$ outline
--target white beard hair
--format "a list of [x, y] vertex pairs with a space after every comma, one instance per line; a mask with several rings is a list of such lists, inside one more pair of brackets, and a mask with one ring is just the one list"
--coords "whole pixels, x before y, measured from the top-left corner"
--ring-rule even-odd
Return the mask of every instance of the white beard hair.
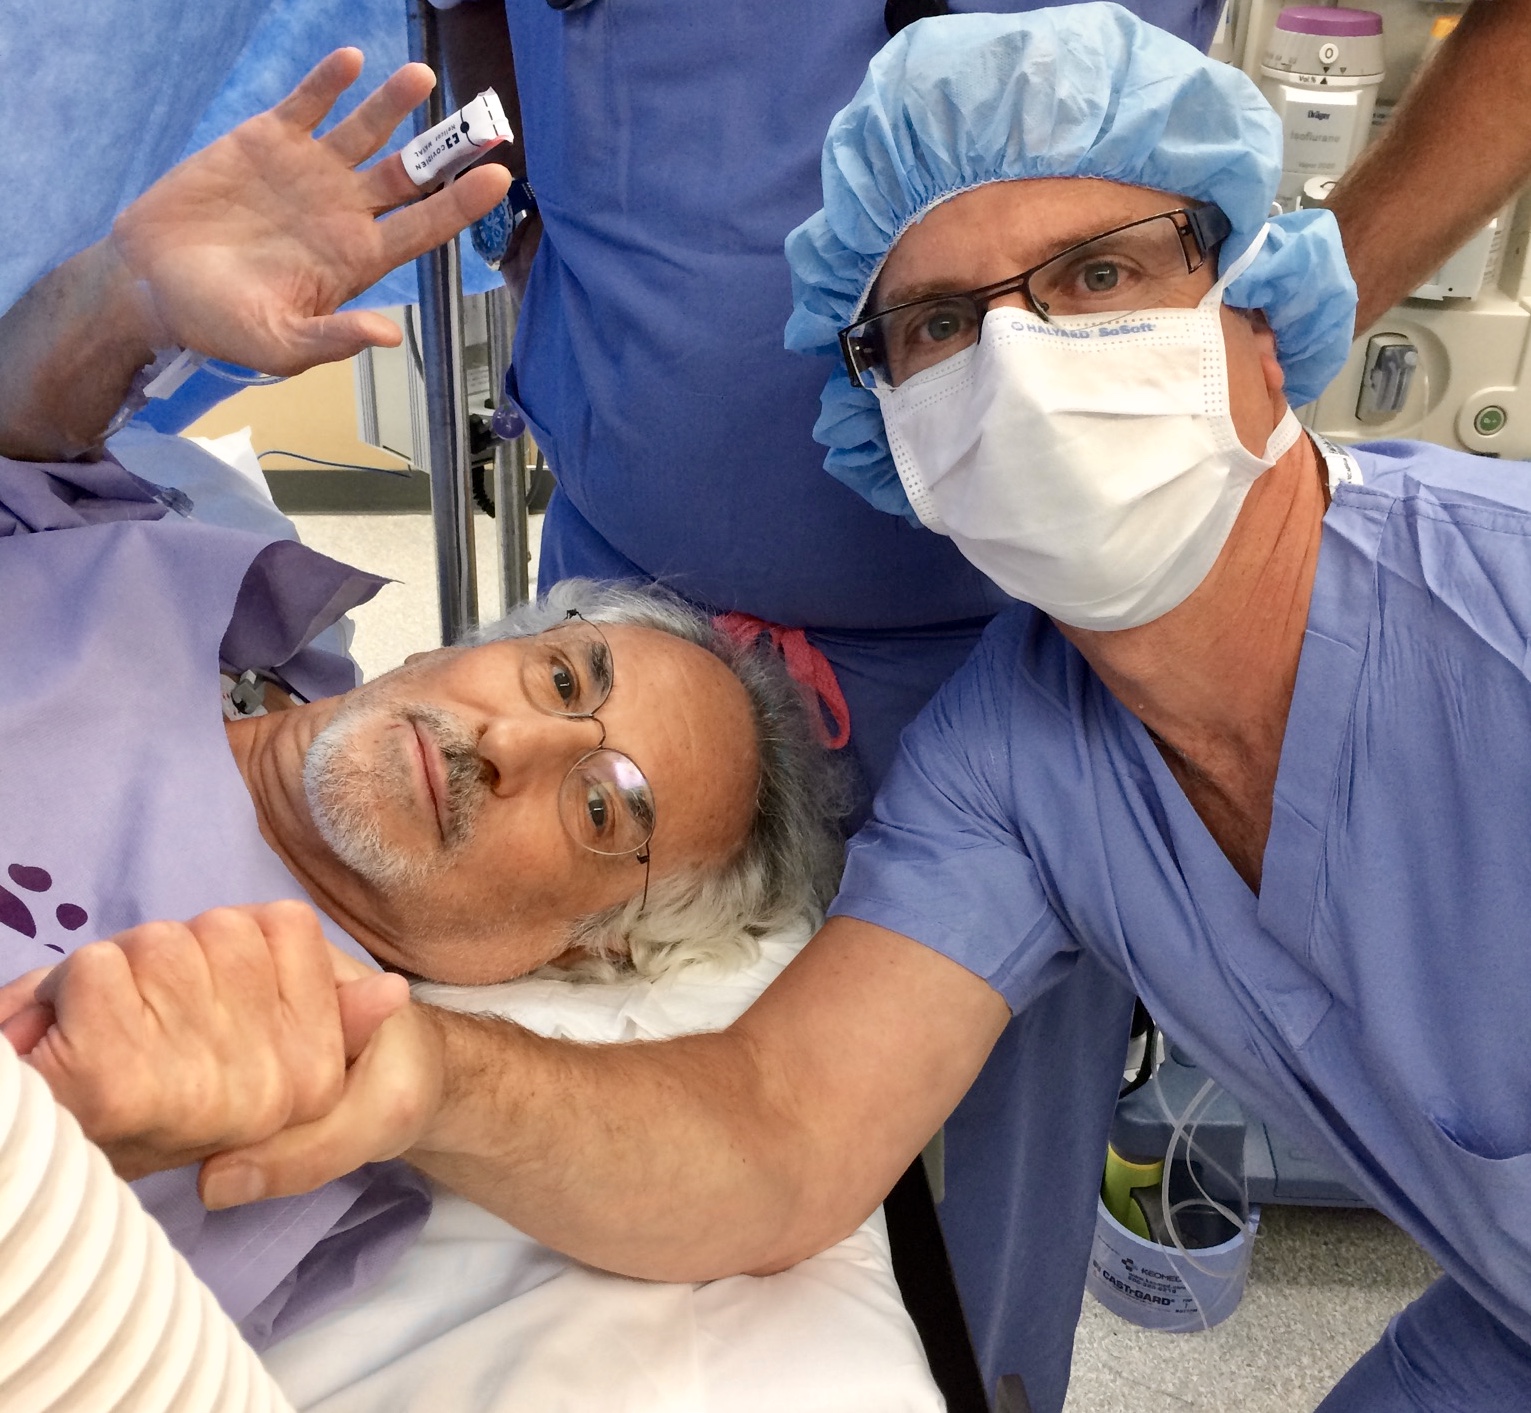
[[383, 712], [360, 703], [342, 709], [311, 743], [305, 758], [303, 777], [305, 794], [316, 829], [341, 863], [372, 885], [386, 891], [417, 886], [432, 872], [429, 862], [415, 858], [384, 840], [376, 808], [376, 799], [398, 793], [398, 781], [377, 765], [357, 763], [352, 750], [356, 736]]

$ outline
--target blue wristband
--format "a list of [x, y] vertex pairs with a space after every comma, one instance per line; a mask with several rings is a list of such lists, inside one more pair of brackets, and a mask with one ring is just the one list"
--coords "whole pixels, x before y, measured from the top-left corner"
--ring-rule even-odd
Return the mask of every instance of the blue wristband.
[[496, 207], [470, 226], [470, 239], [475, 250], [490, 268], [498, 270], [509, 253], [515, 233], [537, 209], [535, 195], [529, 183], [522, 179], [515, 179], [506, 196]]

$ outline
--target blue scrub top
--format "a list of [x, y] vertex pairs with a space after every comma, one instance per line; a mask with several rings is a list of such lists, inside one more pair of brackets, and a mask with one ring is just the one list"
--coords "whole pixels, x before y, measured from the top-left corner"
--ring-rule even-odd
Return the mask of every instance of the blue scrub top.
[[[839, 629], [909, 627], [986, 616], [1007, 602], [948, 542], [872, 508], [822, 470], [825, 451], [810, 436], [830, 363], [783, 350], [783, 330], [792, 306], [783, 242], [788, 232], [822, 205], [818, 158], [830, 119], [853, 95], [873, 54], [887, 41], [883, 0], [775, 0], [761, 4], [723, 4], [713, 0], [601, 0], [562, 14], [542, 0], [507, 0], [530, 173], [547, 228], [527, 292], [515, 353], [516, 395], [561, 484], [543, 539], [551, 573], [601, 573], [625, 562], [714, 608], [742, 610], [782, 624]], [[1128, 8], [1203, 46], [1217, 20], [1216, 0], [1137, 0]], [[956, 10], [1017, 11], [1035, 7], [1030, 0], [958, 0]]]
[[[1326, 516], [1313, 596], [1275, 789], [1274, 812], [1258, 899], [1231, 868], [1146, 734], [1042, 613], [1019, 605], [994, 622], [978, 651], [908, 731], [867, 828], [855, 839], [835, 911], [890, 928], [948, 955], [990, 983], [1020, 1013], [1083, 958], [1102, 965], [1140, 995], [1170, 1035], [1254, 1112], [1341, 1162], [1360, 1190], [1407, 1231], [1490, 1313], [1523, 1339], [1531, 1337], [1531, 1062], [1525, 1044], [1531, 997], [1531, 482], [1519, 468], [1401, 441], [1357, 450], [1365, 484], [1340, 487]], [[1076, 1096], [1058, 1099], [1065, 1120]]]

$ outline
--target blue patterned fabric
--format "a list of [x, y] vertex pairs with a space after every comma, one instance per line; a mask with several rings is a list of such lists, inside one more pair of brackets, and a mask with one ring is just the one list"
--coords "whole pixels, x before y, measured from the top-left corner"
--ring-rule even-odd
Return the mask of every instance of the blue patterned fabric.
[[[0, 34], [0, 130], [7, 134], [3, 170], [8, 199], [0, 205], [0, 310], [8, 307], [44, 273], [107, 233], [116, 214], [176, 162], [282, 98], [319, 58], [344, 44], [361, 48], [367, 60], [361, 77], [338, 103], [333, 123], [407, 59], [404, 0], [220, 0], [216, 5], [179, 0], [133, 5], [70, 0], [20, 0], [8, 6]], [[413, 267], [391, 275], [356, 302], [370, 307], [415, 301]], [[463, 263], [469, 291], [492, 288], [496, 279], [468, 249]]]

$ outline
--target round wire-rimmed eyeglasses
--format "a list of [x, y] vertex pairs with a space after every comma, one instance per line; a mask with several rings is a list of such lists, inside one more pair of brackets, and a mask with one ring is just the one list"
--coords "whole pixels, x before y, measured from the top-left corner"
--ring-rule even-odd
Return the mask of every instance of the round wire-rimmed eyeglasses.
[[652, 788], [638, 766], [624, 753], [606, 746], [606, 727], [596, 714], [609, 698], [613, 680], [613, 660], [609, 642], [598, 627], [575, 610], [568, 610], [564, 622], [520, 640], [522, 687], [529, 704], [549, 715], [594, 721], [601, 729], [600, 744], [574, 761], [560, 785], [557, 808], [563, 828], [576, 843], [590, 852], [607, 857], [633, 856], [645, 869], [641, 908], [646, 906], [651, 855], [649, 847], [655, 829], [656, 813]]
[[1044, 321], [1085, 318], [1103, 322], [1150, 309], [1193, 305], [1201, 292], [1189, 283], [1232, 229], [1227, 216], [1214, 204], [1170, 210], [1117, 227], [1069, 246], [1035, 266], [998, 283], [970, 290], [926, 294], [880, 310], [843, 328], [838, 337], [850, 382], [867, 389], [890, 388], [976, 344], [991, 303], [1018, 293], [1028, 309]]

